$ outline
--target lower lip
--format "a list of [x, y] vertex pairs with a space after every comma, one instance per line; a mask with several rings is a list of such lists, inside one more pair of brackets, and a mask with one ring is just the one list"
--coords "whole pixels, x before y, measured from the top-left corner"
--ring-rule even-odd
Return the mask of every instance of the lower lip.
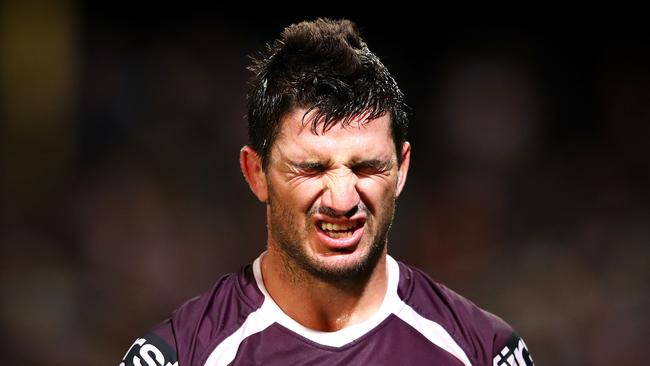
[[360, 241], [364, 231], [365, 227], [365, 223], [359, 227], [354, 230], [351, 236], [339, 239], [330, 237], [321, 230], [319, 229], [316, 230], [319, 240], [328, 248], [332, 250], [339, 251], [350, 251], [354, 250]]

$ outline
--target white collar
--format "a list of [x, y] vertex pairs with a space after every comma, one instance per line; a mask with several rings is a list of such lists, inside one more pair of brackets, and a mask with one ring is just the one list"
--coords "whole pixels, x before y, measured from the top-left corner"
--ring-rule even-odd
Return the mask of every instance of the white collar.
[[399, 282], [399, 265], [391, 256], [387, 255], [386, 262], [388, 279], [387, 284], [387, 290], [382, 303], [377, 311], [368, 319], [360, 323], [346, 327], [337, 331], [329, 332], [318, 331], [306, 327], [294, 320], [285, 313], [270, 296], [263, 282], [261, 270], [261, 259], [265, 253], [262, 253], [253, 263], [253, 272], [258, 287], [263, 294], [265, 299], [260, 311], [265, 317], [270, 317], [273, 321], [306, 338], [314, 342], [324, 345], [334, 347], [340, 347], [356, 340], [369, 332], [385, 320], [390, 314], [397, 313], [404, 305], [398, 295], [397, 290]]

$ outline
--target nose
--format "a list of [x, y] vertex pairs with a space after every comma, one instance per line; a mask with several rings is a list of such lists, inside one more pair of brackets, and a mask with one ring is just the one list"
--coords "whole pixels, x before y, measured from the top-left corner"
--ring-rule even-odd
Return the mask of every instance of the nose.
[[330, 175], [326, 177], [325, 190], [322, 196], [321, 203], [325, 210], [333, 216], [342, 216], [351, 217], [358, 209], [360, 201], [360, 196], [357, 190], [356, 184], [357, 176], [349, 171]]

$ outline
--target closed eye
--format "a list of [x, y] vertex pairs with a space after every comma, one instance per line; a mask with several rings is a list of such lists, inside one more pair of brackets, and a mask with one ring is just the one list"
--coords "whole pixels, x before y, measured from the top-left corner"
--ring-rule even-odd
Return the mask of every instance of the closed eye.
[[291, 162], [291, 166], [301, 174], [310, 175], [320, 174], [326, 171], [328, 167], [324, 164], [319, 162]]
[[373, 160], [367, 160], [353, 164], [352, 169], [355, 173], [364, 175], [383, 174], [390, 171], [393, 165], [391, 161]]

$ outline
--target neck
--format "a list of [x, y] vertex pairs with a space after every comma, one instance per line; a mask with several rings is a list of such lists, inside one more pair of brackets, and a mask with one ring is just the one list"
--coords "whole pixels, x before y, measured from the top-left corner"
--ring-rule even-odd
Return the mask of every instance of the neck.
[[261, 268], [265, 287], [272, 298], [285, 313], [299, 323], [308, 328], [321, 331], [335, 331], [367, 320], [378, 310], [382, 303], [387, 290], [387, 269], [385, 252], [381, 257], [372, 271], [366, 275], [334, 282], [320, 279], [295, 266], [287, 266], [285, 262], [277, 252], [271, 249], [261, 258]]

